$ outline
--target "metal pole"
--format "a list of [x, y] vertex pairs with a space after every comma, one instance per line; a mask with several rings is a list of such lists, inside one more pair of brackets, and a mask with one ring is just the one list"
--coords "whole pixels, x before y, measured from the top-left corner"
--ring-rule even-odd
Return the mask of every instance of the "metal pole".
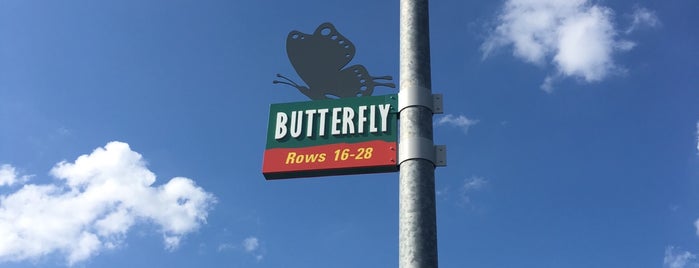
[[400, 158], [399, 223], [399, 268], [411, 268], [438, 267], [436, 215], [434, 150], [431, 158], [422, 156], [434, 149], [432, 119], [433, 113], [432, 108], [429, 33], [428, 0], [400, 0], [400, 100], [404, 103], [400, 108], [400, 138], [399, 153], [404, 156]]

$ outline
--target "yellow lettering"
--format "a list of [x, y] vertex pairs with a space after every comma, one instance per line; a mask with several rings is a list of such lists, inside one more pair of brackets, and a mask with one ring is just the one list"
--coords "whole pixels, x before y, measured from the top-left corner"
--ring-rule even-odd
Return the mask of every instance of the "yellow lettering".
[[318, 154], [307, 154], [309, 155], [305, 155], [305, 163], [312, 163], [316, 162], [317, 158], [318, 158]]
[[295, 161], [294, 160], [297, 154], [294, 152], [289, 152], [286, 159], [285, 164], [287, 164], [287, 165], [291, 163], [292, 165]]
[[326, 161], [327, 157], [326, 153], [304, 154], [299, 154], [295, 152], [289, 152], [286, 157], [285, 164], [296, 164], [309, 163], [322, 162]]

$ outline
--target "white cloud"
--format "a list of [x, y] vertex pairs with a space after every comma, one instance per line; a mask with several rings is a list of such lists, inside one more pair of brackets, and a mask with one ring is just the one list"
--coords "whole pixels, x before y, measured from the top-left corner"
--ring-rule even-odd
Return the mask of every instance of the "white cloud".
[[236, 247], [236, 246], [230, 243], [222, 243], [217, 247], [217, 251], [220, 252], [231, 250], [235, 249]]
[[540, 87], [542, 90], [548, 93], [552, 93], [554, 89], [553, 86], [553, 82], [554, 84], [555, 77], [549, 76], [547, 76], [544, 80]]
[[482, 177], [477, 176], [473, 176], [462, 180], [464, 181], [457, 182], [456, 181], [457, 185], [451, 186], [448, 185], [436, 190], [436, 197], [437, 197], [444, 201], [451, 200], [455, 201], [455, 204], [461, 207], [469, 207], [475, 209], [476, 207], [472, 202], [472, 197], [478, 192], [485, 188], [488, 184], [488, 180]]
[[165, 249], [169, 251], [173, 251], [178, 248], [181, 241], [181, 236], [173, 236], [165, 235], [163, 236], [165, 247]]
[[17, 183], [22, 184], [28, 181], [30, 177], [29, 175], [18, 176], [16, 169], [12, 166], [8, 164], [2, 164], [0, 167], [0, 187], [6, 185], [11, 186]]
[[260, 247], [260, 243], [258, 238], [256, 237], [251, 236], [243, 240], [242, 245], [245, 252], [249, 254], [252, 254], [258, 262], [262, 260], [264, 256], [263, 251]]
[[257, 250], [259, 247], [259, 243], [258, 238], [254, 237], [248, 237], [242, 242], [244, 250], [247, 252], [251, 252]]
[[478, 120], [470, 119], [462, 115], [456, 116], [455, 116], [451, 114], [447, 114], [441, 118], [437, 121], [436, 125], [440, 126], [441, 125], [449, 125], [457, 127], [462, 129], [464, 133], [467, 133], [470, 127], [478, 123], [480, 121]]
[[[543, 90], [550, 92], [554, 89], [552, 83], [555, 76], [580, 78], [587, 82], [594, 82], [602, 80], [611, 73], [623, 70], [614, 64], [612, 56], [617, 52], [631, 50], [635, 44], [630, 41], [619, 39], [612, 20], [614, 16], [613, 11], [609, 8], [591, 3], [587, 0], [508, 0], [499, 14], [496, 27], [481, 47], [485, 57], [499, 48], [512, 46], [514, 56], [527, 62], [542, 66], [549, 62], [557, 68], [556, 74], [547, 76], [541, 86]], [[648, 10], [640, 9], [639, 21], [645, 21], [643, 14], [652, 14]]]
[[481, 177], [472, 177], [464, 180], [463, 189], [465, 192], [482, 189], [487, 183], [487, 182], [488, 181]]
[[630, 27], [624, 33], [629, 34], [641, 27], [647, 26], [652, 27], [656, 27], [660, 25], [660, 21], [654, 11], [652, 11], [642, 7], [636, 6], [632, 15], [631, 14], [632, 20]]
[[461, 189], [461, 199], [462, 205], [466, 205], [471, 204], [471, 197], [473, 193], [482, 189], [488, 184], [488, 181], [482, 177], [474, 176], [464, 180]]
[[691, 253], [687, 251], [683, 251], [677, 252], [675, 247], [670, 246], [666, 248], [663, 264], [663, 268], [680, 268], [699, 267], [699, 263], [694, 262], [696, 255]]
[[260, 240], [256, 237], [252, 236], [249, 236], [242, 241], [238, 244], [230, 243], [220, 243], [216, 251], [221, 252], [232, 250], [237, 251], [241, 251], [254, 257], [257, 261], [261, 261], [264, 257], [264, 250], [261, 246]]
[[57, 180], [54, 184], [37, 185], [27, 184], [17, 191], [5, 196], [0, 196], [0, 261], [18, 261], [35, 259], [53, 253], [63, 254], [70, 265], [87, 259], [105, 249], [113, 249], [122, 243], [129, 229], [137, 223], [154, 223], [163, 235], [165, 248], [171, 250], [178, 247], [183, 236], [198, 229], [206, 220], [208, 212], [215, 201], [214, 196], [195, 184], [190, 178], [177, 177], [160, 186], [153, 186], [157, 177], [148, 169], [141, 155], [131, 150], [128, 144], [120, 142], [110, 142], [103, 148], [97, 148], [91, 154], [78, 157], [73, 163], [63, 161], [52, 168], [51, 173]]
[[[603, 7], [593, 6], [590, 8], [564, 20], [558, 27], [557, 40], [557, 51], [554, 57], [554, 61], [558, 67], [559, 71], [568, 76], [572, 76], [583, 77], [587, 82], [598, 81], [604, 78], [610, 70], [614, 68], [611, 57], [617, 43], [614, 39], [615, 32], [611, 22], [612, 10]], [[623, 47], [629, 47], [627, 44]]]

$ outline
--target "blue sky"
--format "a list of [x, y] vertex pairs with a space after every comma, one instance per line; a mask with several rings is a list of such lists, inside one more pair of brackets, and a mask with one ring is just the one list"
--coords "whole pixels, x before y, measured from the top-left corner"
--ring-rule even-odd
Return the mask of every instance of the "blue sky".
[[[291, 29], [311, 34], [320, 23], [330, 22], [358, 48], [352, 63], [365, 65], [372, 75], [391, 75], [398, 85], [398, 1], [144, 1], [0, 1], [0, 266], [14, 267], [396, 267], [398, 263], [398, 173], [267, 181], [261, 173], [269, 104], [307, 100], [295, 88], [271, 84], [277, 72], [299, 80], [286, 56], [285, 39]], [[444, 94], [445, 115], [435, 115], [435, 143], [448, 145], [448, 166], [436, 170], [439, 265], [445, 267], [699, 267], [699, 67], [697, 1], [602, 1], [508, 0], [504, 1], [431, 1], [430, 10], [433, 92]], [[397, 93], [396, 89], [377, 87], [374, 95]]]

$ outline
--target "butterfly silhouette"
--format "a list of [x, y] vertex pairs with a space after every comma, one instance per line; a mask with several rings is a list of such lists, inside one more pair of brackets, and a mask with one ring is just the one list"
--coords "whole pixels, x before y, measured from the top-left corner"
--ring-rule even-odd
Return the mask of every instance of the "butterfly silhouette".
[[392, 76], [384, 76], [376, 77], [370, 76], [366, 68], [361, 65], [354, 65], [344, 68], [353, 58], [355, 54], [355, 48], [354, 44], [338, 32], [332, 23], [320, 24], [312, 35], [307, 34], [294, 30], [287, 35], [286, 48], [289, 60], [299, 76], [308, 86], [303, 86], [280, 74], [276, 76], [287, 81], [273, 80], [274, 84], [285, 84], [294, 87], [312, 100], [332, 99], [365, 96], [370, 96], [376, 86], [383, 86], [395, 88], [395, 84], [379, 82], [375, 80], [392, 80]]

